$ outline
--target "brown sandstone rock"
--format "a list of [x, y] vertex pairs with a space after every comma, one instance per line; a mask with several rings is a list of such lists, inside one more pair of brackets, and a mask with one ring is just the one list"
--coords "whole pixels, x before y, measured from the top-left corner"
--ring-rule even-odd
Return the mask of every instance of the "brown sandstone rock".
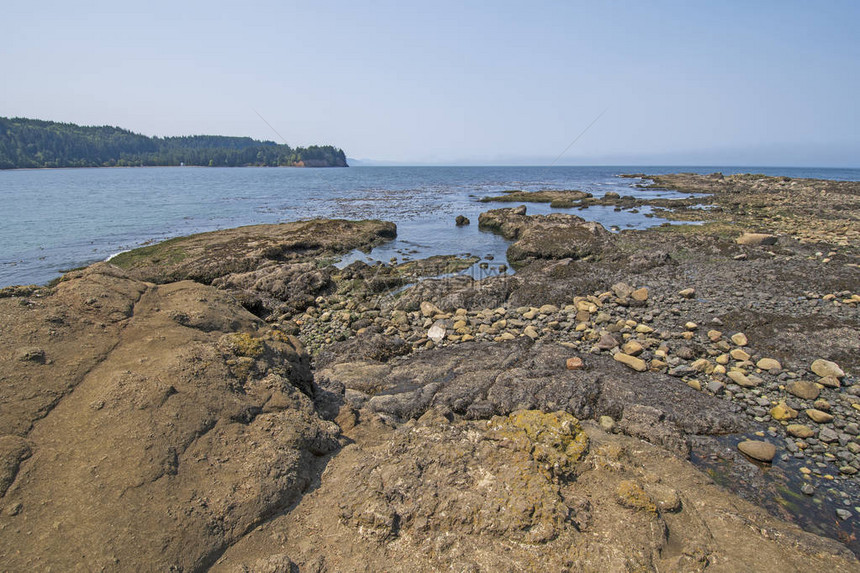
[[527, 216], [524, 209], [496, 209], [481, 214], [479, 218], [479, 228], [494, 231], [515, 242], [508, 248], [507, 256], [512, 265], [519, 267], [537, 259], [575, 259], [598, 258], [613, 241], [611, 234], [598, 223], [588, 222], [581, 218], [573, 215], [555, 213], [548, 215]]
[[801, 380], [795, 380], [786, 384], [786, 391], [804, 400], [815, 400], [820, 395], [820, 390], [817, 385], [813, 382]]
[[812, 420], [817, 423], [826, 423], [830, 422], [835, 418], [830, 414], [817, 409], [807, 409], [805, 412], [808, 417]]
[[[197, 570], [206, 567], [229, 545], [271, 513], [297, 499], [317, 473], [315, 460], [337, 448], [337, 428], [314, 414], [309, 360], [298, 343], [274, 332], [217, 289], [186, 281], [156, 287], [130, 279], [114, 267], [99, 265], [68, 276], [53, 295], [43, 298], [35, 314], [21, 305], [7, 305], [7, 336], [18, 336], [17, 324], [28, 325], [38, 316], [63, 317], [63, 332], [44, 346], [54, 363], [31, 365], [42, 370], [27, 384], [56, 389], [52, 402], [32, 403], [30, 389], [6, 383], [0, 418], [4, 431], [17, 434], [1, 438], [2, 484], [9, 486], [3, 503], [21, 508], [14, 515], [0, 514], [0, 554], [6, 568], [22, 570], [93, 568]], [[5, 379], [28, 380], [21, 366], [2, 360], [0, 368], [17, 371]]]
[[756, 364], [757, 367], [765, 371], [776, 370], [778, 371], [782, 369], [782, 366], [780, 362], [774, 359], [770, 358], [761, 358]]
[[[431, 571], [461, 568], [466, 562], [476, 570], [562, 570], [571, 565], [582, 571], [658, 570], [663, 571], [706, 571], [711, 563], [721, 563], [727, 570], [766, 571], [776, 562], [788, 562], [807, 569], [847, 572], [857, 567], [853, 555], [840, 544], [804, 532], [727, 493], [681, 458], [632, 438], [603, 432], [595, 425], [584, 425], [590, 448], [567, 477], [550, 480], [546, 476], [556, 465], [543, 463], [529, 429], [541, 427], [530, 422], [523, 429], [502, 420], [502, 437], [495, 423], [454, 421], [432, 410], [423, 417], [396, 430], [385, 430], [347, 447], [330, 462], [320, 486], [303, 497], [296, 509], [275, 519], [228, 549], [212, 571], [252, 570], [262, 555], [286, 555], [301, 570], [322, 565], [331, 570]], [[563, 438], [548, 448], [560, 454]], [[553, 428], [548, 435], [564, 437]], [[323, 545], [308, 540], [326, 539]]]
[[831, 376], [840, 379], [845, 376], [844, 371], [834, 362], [822, 359], [816, 359], [811, 366], [811, 370], [820, 377], [826, 377]]
[[648, 368], [647, 363], [643, 360], [619, 351], [613, 356], [615, 360], [624, 364], [630, 368], [639, 372], [645, 372]]
[[647, 287], [642, 287], [635, 290], [631, 293], [631, 297], [635, 300], [640, 302], [644, 302], [648, 300], [649, 291]]
[[742, 245], [754, 246], [767, 245], [772, 245], [776, 243], [777, 237], [773, 235], [762, 233], [745, 233], [736, 239], [737, 244]]
[[792, 408], [786, 405], [785, 402], [780, 402], [777, 406], [773, 407], [770, 411], [770, 415], [776, 420], [781, 421], [793, 419], [798, 416], [798, 412]]
[[814, 435], [814, 431], [807, 426], [800, 424], [789, 424], [786, 428], [786, 432], [795, 437], [803, 439], [811, 437]]
[[767, 442], [752, 440], [747, 440], [738, 444], [738, 449], [745, 454], [754, 459], [760, 461], [770, 463], [774, 457], [776, 452], [775, 446]]

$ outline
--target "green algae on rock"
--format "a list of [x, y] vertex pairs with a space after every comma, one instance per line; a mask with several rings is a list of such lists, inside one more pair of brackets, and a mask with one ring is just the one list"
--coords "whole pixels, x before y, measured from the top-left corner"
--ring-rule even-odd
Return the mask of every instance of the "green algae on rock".
[[354, 221], [316, 219], [307, 221], [269, 225], [254, 225], [181, 237], [122, 253], [109, 261], [127, 271], [134, 277], [151, 282], [161, 283], [189, 279], [208, 284], [217, 278], [234, 273], [244, 273], [275, 264], [304, 261], [314, 257], [345, 253], [358, 248], [369, 248], [396, 237], [396, 226], [392, 223], [380, 221]]

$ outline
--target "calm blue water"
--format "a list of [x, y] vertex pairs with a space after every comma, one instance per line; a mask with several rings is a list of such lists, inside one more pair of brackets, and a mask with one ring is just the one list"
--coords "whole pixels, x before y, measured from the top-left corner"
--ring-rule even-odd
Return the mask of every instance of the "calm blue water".
[[[58, 276], [60, 271], [100, 260], [118, 252], [171, 237], [256, 223], [271, 223], [316, 217], [377, 218], [397, 222], [399, 239], [372, 252], [371, 258], [379, 260], [418, 258], [435, 254], [470, 254], [493, 257], [493, 265], [505, 262], [506, 241], [494, 235], [477, 231], [478, 213], [504, 205], [478, 203], [477, 199], [509, 189], [580, 189], [600, 196], [608, 191], [644, 197], [674, 195], [632, 188], [636, 180], [617, 178], [622, 173], [714, 172], [752, 172], [799, 177], [860, 180], [860, 169], [741, 168], [723, 167], [636, 167], [356, 167], [341, 169], [211, 168], [151, 168], [0, 171], [0, 286], [46, 282]], [[615, 212], [611, 207], [568, 211], [611, 227], [642, 228], [664, 222], [658, 218], [645, 218], [645, 213]], [[469, 227], [455, 228], [453, 219], [461, 213], [473, 221]], [[549, 213], [549, 205], [528, 205], [529, 213]], [[361, 253], [349, 258], [367, 258]]]

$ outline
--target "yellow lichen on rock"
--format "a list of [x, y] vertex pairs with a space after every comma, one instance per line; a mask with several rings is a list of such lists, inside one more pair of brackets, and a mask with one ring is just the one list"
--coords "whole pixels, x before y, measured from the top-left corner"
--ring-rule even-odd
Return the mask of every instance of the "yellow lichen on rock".
[[262, 340], [254, 337], [247, 333], [230, 333], [221, 337], [218, 342], [218, 347], [223, 351], [229, 352], [238, 356], [243, 356], [253, 358], [261, 355], [264, 349]]
[[788, 420], [796, 418], [798, 416], [798, 412], [789, 406], [784, 402], [780, 402], [779, 404], [770, 409], [770, 414], [775, 420], [780, 421]]
[[624, 480], [620, 482], [616, 491], [616, 499], [620, 505], [631, 509], [642, 510], [651, 513], [656, 513], [657, 507], [653, 500], [643, 488], [633, 480]]
[[490, 420], [489, 428], [493, 437], [500, 439], [513, 441], [517, 446], [530, 452], [533, 459], [539, 464], [541, 471], [550, 476], [562, 477], [572, 473], [575, 465], [588, 451], [588, 438], [575, 417], [565, 412], [544, 413], [537, 410], [519, 410], [507, 416], [497, 416]]

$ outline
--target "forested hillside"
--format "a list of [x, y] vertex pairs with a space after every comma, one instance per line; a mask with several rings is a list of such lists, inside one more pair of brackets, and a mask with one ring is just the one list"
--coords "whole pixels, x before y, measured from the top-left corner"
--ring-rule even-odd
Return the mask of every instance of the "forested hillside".
[[344, 151], [331, 146], [292, 147], [245, 137], [210, 136], [206, 135], [173, 137], [149, 137], [116, 127], [102, 126], [85, 126], [22, 118], [0, 118], [0, 169], [24, 168], [80, 167], [139, 166], [280, 166], [347, 167]]

